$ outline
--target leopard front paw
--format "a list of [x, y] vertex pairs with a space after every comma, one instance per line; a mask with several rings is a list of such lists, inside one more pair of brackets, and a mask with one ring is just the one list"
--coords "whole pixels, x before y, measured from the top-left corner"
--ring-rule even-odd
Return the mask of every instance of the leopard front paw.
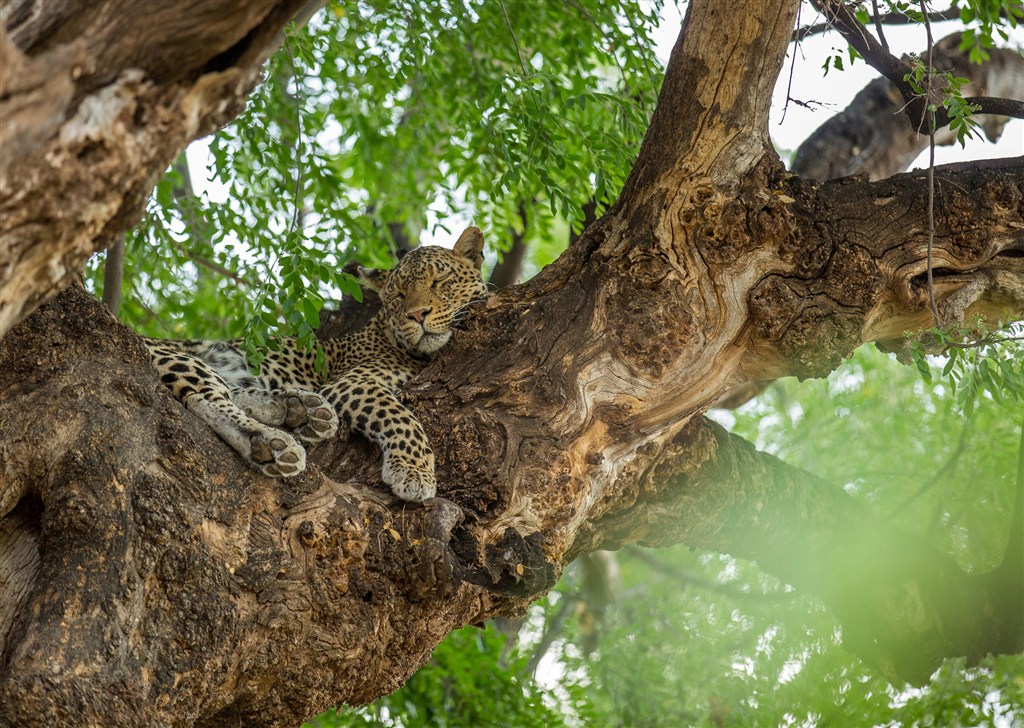
[[403, 500], [414, 502], [422, 502], [436, 495], [436, 483], [434, 469], [434, 457], [431, 452], [417, 458], [401, 452], [389, 452], [384, 455], [382, 475], [384, 481], [395, 495]]
[[305, 442], [311, 444], [323, 441], [335, 435], [338, 431], [339, 421], [335, 410], [321, 395], [310, 392], [293, 391], [287, 393], [286, 403], [287, 411], [285, 425], [292, 429], [296, 437]]
[[259, 432], [253, 434], [250, 439], [250, 460], [265, 474], [276, 477], [290, 477], [298, 474], [305, 469], [305, 449], [288, 434], [268, 429], [267, 433]]

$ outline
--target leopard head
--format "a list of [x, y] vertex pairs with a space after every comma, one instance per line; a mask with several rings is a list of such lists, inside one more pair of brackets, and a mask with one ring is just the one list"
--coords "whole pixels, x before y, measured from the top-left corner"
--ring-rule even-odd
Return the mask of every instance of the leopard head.
[[437, 246], [418, 247], [407, 253], [393, 270], [359, 269], [359, 276], [363, 285], [377, 292], [382, 300], [385, 324], [399, 346], [416, 355], [432, 354], [448, 343], [459, 312], [471, 301], [484, 295], [486, 288], [481, 276], [483, 237], [479, 227], [469, 227], [461, 235], [452, 250]]

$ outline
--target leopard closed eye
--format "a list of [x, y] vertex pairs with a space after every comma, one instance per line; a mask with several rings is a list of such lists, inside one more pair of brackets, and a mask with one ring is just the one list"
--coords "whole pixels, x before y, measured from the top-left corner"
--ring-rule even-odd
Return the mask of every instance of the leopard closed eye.
[[222, 342], [144, 339], [159, 375], [172, 394], [255, 467], [272, 476], [293, 476], [305, 469], [305, 444], [312, 444], [336, 435], [341, 421], [379, 446], [383, 453], [382, 478], [397, 497], [420, 502], [435, 495], [434, 455], [421, 425], [396, 395], [400, 387], [424, 368], [432, 355], [449, 342], [459, 312], [470, 302], [487, 293], [481, 274], [483, 237], [479, 228], [466, 228], [451, 251], [435, 245], [413, 249], [391, 270], [360, 269], [361, 284], [378, 292], [383, 307], [362, 330], [323, 342], [327, 374], [316, 371], [313, 353], [296, 346], [292, 338], [279, 339], [277, 349], [269, 353], [256, 377], [250, 373], [239, 340]]

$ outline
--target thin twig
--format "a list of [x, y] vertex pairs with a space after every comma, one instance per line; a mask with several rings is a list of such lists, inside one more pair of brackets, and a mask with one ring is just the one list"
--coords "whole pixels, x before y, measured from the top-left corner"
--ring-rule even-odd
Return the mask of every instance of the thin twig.
[[506, 9], [503, 0], [499, 4], [504, 19], [508, 28], [515, 48], [517, 60], [521, 68], [524, 80], [529, 78], [529, 74], [525, 66], [522, 56], [522, 52]]
[[541, 107], [540, 102], [530, 80], [531, 74], [526, 68], [521, 49], [503, 1], [498, 2], [515, 48], [516, 57], [521, 69], [524, 81], [527, 85], [536, 108], [539, 115], [543, 118], [544, 112]]
[[929, 126], [929, 166], [927, 171], [928, 189], [928, 212], [927, 275], [929, 305], [936, 329], [942, 326], [936, 303], [933, 270], [933, 251], [935, 230], [934, 209], [935, 132], [936, 128], [935, 106], [932, 100], [933, 62], [933, 48], [934, 44], [927, 7], [924, 0], [919, 0], [919, 4], [924, 20], [927, 38], [927, 62], [926, 109]]
[[878, 8], [877, 0], [872, 0], [873, 20], [880, 43], [887, 52], [889, 47], [883, 31], [884, 22], [883, 24]]
[[229, 269], [214, 262], [186, 248], [180, 243], [176, 241], [174, 245], [180, 254], [197, 265], [232, 281], [240, 286], [248, 288], [253, 288], [254, 284]]
[[[795, 58], [800, 42], [798, 39], [796, 42], [797, 47], [793, 49], [788, 77], [786, 95], [786, 99], [779, 123], [781, 125], [784, 121], [788, 110], [789, 102], [792, 100], [791, 93], [795, 64]], [[799, 27], [801, 14], [803, 3], [799, 3], [796, 21], [797, 28]]]
[[[295, 104], [296, 124], [295, 155], [295, 171], [294, 204], [293, 217], [286, 237], [291, 237], [299, 228], [299, 221], [302, 207], [301, 200], [302, 173], [301, 166], [302, 140], [302, 124], [301, 101], [299, 93], [299, 83], [297, 77], [295, 59], [291, 46], [289, 34], [285, 33], [285, 46], [289, 55], [289, 67], [291, 80], [295, 85], [295, 92], [292, 96]], [[285, 94], [289, 93], [286, 85]]]
[[1024, 336], [1008, 336], [1004, 337], [996, 336], [991, 336], [968, 342], [954, 342], [948, 341], [944, 342], [944, 349], [973, 349], [994, 344], [1009, 342], [1024, 341]]
[[[650, 82], [652, 89], [656, 95], [659, 87], [656, 75], [652, 68], [648, 57], [641, 51], [643, 63]], [[639, 37], [639, 31], [634, 24], [632, 16], [627, 11], [627, 20], [635, 37]], [[648, 103], [645, 95], [642, 95], [643, 104], [645, 109], [648, 122], [650, 122], [652, 110]], [[614, 50], [612, 54], [614, 57]]]

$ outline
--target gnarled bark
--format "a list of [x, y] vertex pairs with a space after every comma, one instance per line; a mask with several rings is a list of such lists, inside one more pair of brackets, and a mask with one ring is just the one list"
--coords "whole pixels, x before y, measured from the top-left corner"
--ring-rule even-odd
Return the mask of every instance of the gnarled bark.
[[[856, 570], [853, 583], [895, 609], [856, 599], [828, 578], [829, 565], [856, 559], [856, 539], [840, 527], [870, 521], [853, 502], [706, 423], [699, 415], [733, 386], [788, 374], [818, 376], [831, 370], [860, 343], [931, 325], [925, 291], [926, 187], [923, 175], [817, 184], [787, 175], [767, 140], [767, 108], [796, 12], [795, 0], [757, 0], [739, 14], [722, 3], [691, 2], [650, 130], [621, 197], [562, 257], [527, 284], [501, 291], [474, 309], [456, 340], [409, 388], [407, 396], [435, 447], [440, 495], [420, 507], [395, 501], [380, 485], [379, 453], [358, 438], [322, 445], [311, 454], [312, 469], [294, 480], [272, 480], [254, 472], [163, 390], [134, 337], [79, 288], [71, 288], [0, 341], [0, 567], [13, 576], [0, 585], [0, 717], [17, 725], [90, 722], [136, 725], [285, 725], [341, 701], [362, 703], [400, 686], [450, 629], [500, 614], [516, 614], [553, 584], [563, 566], [582, 552], [634, 542], [657, 544], [682, 541], [750, 556], [831, 603], [848, 628], [849, 645], [891, 675], [920, 680], [944, 657], [1022, 649], [1018, 602], [997, 598], [995, 579], [970, 579], [919, 538], [883, 531], [876, 542], [905, 550], [906, 561], [878, 575]], [[934, 252], [939, 309], [952, 320], [977, 312], [1020, 319], [1024, 308], [1024, 160], [939, 169]], [[821, 558], [799, 569], [786, 548], [794, 528]], [[943, 603], [948, 588], [972, 590], [970, 602]]]
[[89, 8], [76, 3], [50, 3], [37, 0], [7, 0], [0, 9], [0, 135], [5, 153], [0, 158], [0, 337], [79, 274], [89, 256], [105, 248], [140, 217], [149, 192], [174, 157], [189, 141], [211, 132], [242, 111], [246, 95], [257, 82], [263, 61], [280, 45], [283, 26], [310, 3], [306, 0], [257, 0], [240, 4], [231, 0], [186, 0], [173, 4], [107, 2]]

